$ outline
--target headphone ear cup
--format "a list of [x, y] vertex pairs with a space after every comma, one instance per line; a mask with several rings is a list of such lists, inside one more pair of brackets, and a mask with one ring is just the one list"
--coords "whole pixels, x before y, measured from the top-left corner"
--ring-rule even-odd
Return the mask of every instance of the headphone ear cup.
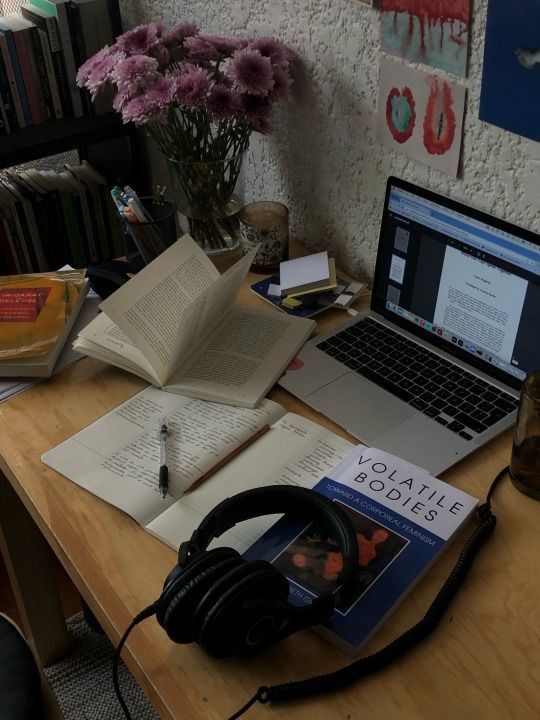
[[195, 629], [198, 630], [198, 643], [209, 654], [215, 657], [221, 657], [233, 653], [244, 653], [256, 650], [283, 636], [281, 631], [287, 618], [286, 603], [289, 591], [288, 580], [269, 563], [265, 561], [252, 561], [231, 570], [211, 587], [201, 601], [195, 611], [194, 620]]
[[190, 642], [194, 641], [191, 616], [202, 594], [204, 594], [211, 583], [229, 568], [243, 562], [237, 551], [230, 548], [218, 548], [196, 555], [184, 566], [176, 565], [166, 579], [162, 594], [158, 601], [156, 616], [159, 623], [174, 642]]

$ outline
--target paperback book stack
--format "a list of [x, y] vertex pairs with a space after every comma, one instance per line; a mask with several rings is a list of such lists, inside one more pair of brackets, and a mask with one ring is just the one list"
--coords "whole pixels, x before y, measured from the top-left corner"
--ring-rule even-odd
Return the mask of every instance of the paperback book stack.
[[348, 308], [359, 295], [364, 286], [364, 283], [352, 282], [336, 275], [335, 258], [329, 258], [327, 251], [281, 262], [279, 276], [272, 276], [250, 286], [253, 291], [285, 312], [302, 317], [311, 317], [329, 307]]
[[88, 289], [88, 282], [80, 269], [47, 273], [6, 276], [0, 278], [0, 377], [48, 377], [52, 374], [57, 360], [84, 302]]
[[110, 195], [104, 178], [84, 160], [80, 166], [65, 166], [65, 170], [61, 172], [31, 169], [15, 173], [7, 173], [7, 179], [0, 182], [0, 275], [17, 274], [55, 270], [67, 264], [78, 269], [122, 254], [121, 232]]
[[111, 110], [110, 102], [102, 99], [91, 107], [89, 95], [80, 91], [76, 84], [76, 72], [83, 62], [106, 45], [111, 45], [121, 30], [117, 3], [106, 0], [31, 0], [20, 7], [20, 12], [0, 16], [0, 135], [53, 119], [84, 116]]

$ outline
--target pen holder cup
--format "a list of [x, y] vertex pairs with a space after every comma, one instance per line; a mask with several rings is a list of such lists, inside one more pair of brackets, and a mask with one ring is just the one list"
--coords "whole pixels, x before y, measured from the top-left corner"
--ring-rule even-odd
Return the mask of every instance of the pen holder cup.
[[148, 219], [147, 221], [129, 221], [125, 218], [121, 218], [124, 243], [124, 253], [128, 261], [136, 255], [140, 256], [145, 265], [155, 259], [158, 255], [175, 242], [177, 238], [176, 219], [176, 206], [170, 201], [157, 197], [140, 197], [140, 203]]

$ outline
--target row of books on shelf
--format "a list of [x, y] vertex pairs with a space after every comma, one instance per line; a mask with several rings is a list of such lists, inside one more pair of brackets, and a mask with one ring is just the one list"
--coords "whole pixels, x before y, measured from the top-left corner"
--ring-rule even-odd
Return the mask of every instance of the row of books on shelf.
[[106, 45], [111, 45], [121, 30], [116, 0], [30, 0], [16, 11], [0, 17], [0, 135], [51, 120], [95, 114], [111, 110], [111, 102], [105, 96], [91, 103], [89, 94], [76, 86], [76, 72], [83, 62]]
[[104, 177], [84, 160], [80, 166], [66, 166], [64, 171], [30, 169], [23, 171], [6, 173], [6, 179], [0, 181], [0, 274], [16, 274], [54, 270], [68, 263], [78, 269], [106, 259], [122, 255], [123, 249], [121, 228]]

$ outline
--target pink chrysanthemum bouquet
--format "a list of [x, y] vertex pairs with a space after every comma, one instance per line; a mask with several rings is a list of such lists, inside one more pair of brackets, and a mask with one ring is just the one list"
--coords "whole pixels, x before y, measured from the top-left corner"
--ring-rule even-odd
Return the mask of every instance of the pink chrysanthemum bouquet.
[[[269, 117], [274, 103], [289, 97], [291, 83], [290, 64], [295, 54], [275, 38], [236, 39], [200, 35], [195, 23], [184, 22], [167, 33], [161, 22], [140, 26], [121, 35], [111, 47], [105, 47], [82, 65], [77, 74], [77, 83], [94, 97], [103, 88], [112, 87], [115, 92], [113, 106], [122, 116], [123, 121], [145, 126], [163, 154], [170, 160], [195, 216], [205, 215], [205, 223], [189, 222], [191, 233], [204, 248], [219, 247], [230, 233], [227, 223], [227, 208], [241, 168], [242, 156], [248, 146], [251, 132], [269, 133], [270, 129]], [[220, 220], [215, 224], [209, 216]]]

